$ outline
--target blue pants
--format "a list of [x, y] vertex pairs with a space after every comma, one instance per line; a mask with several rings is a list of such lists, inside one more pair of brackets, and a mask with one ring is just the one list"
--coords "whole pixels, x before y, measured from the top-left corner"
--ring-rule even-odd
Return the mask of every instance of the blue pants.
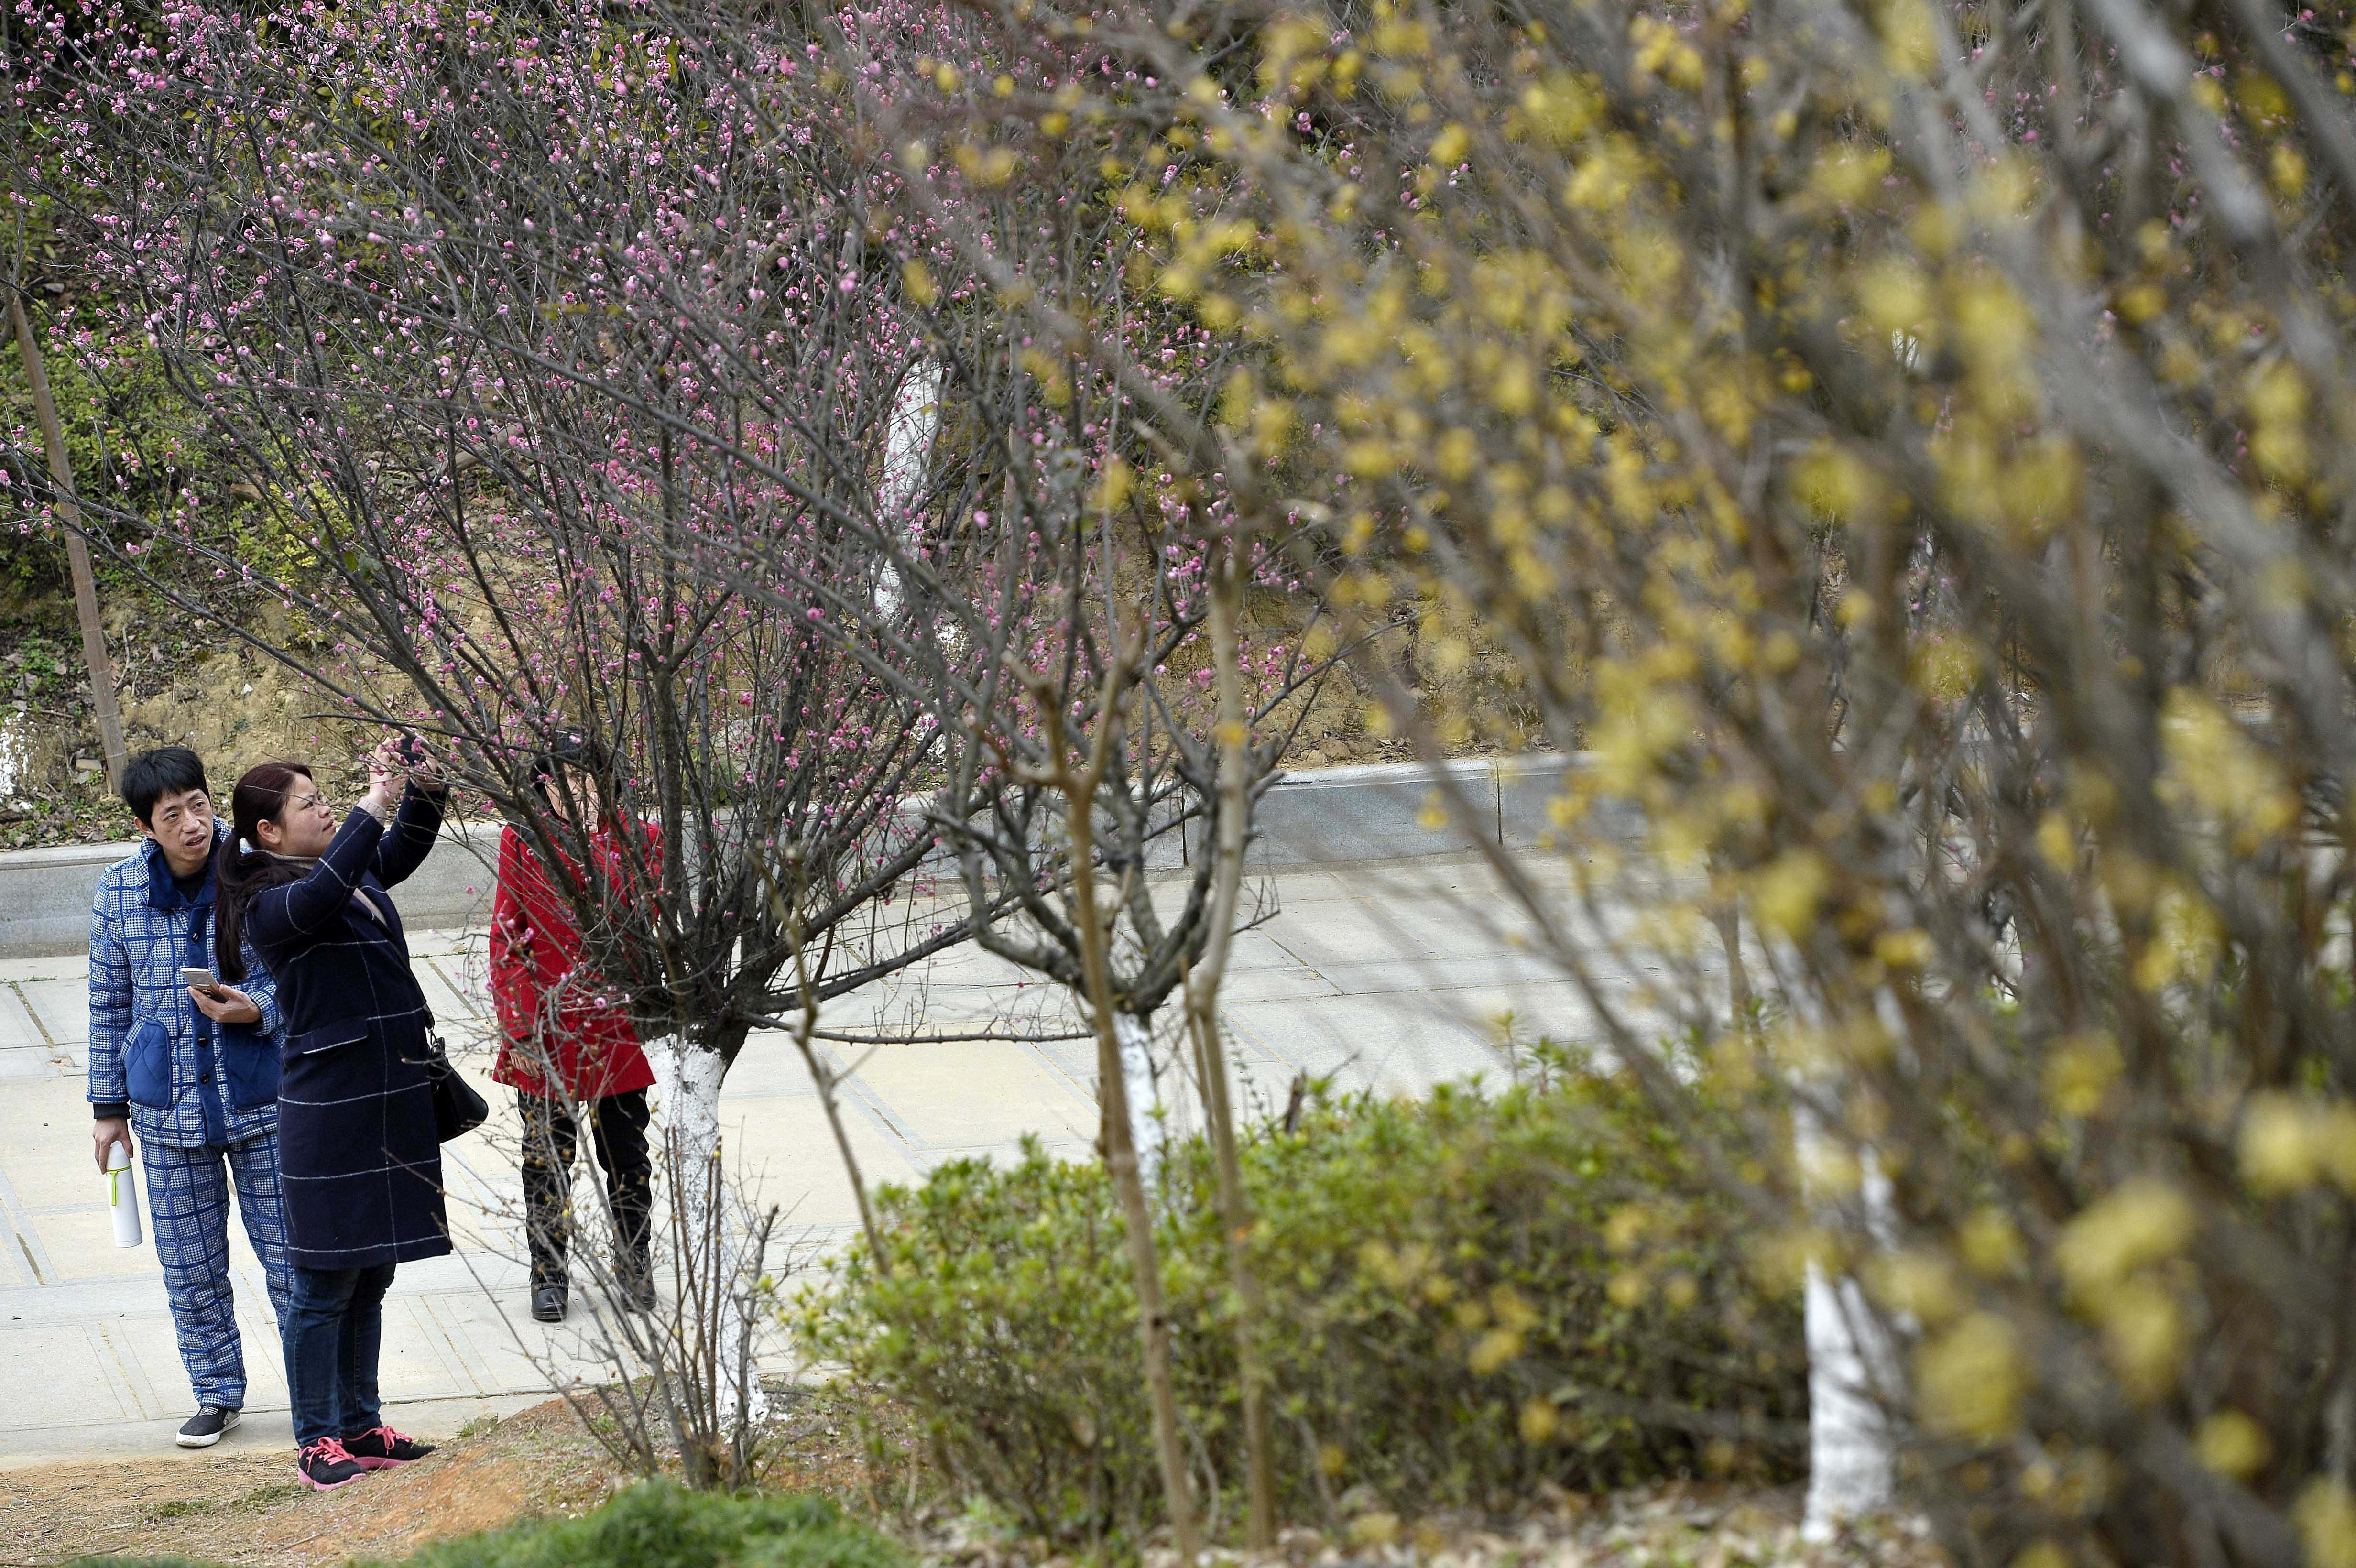
[[294, 1435], [299, 1448], [327, 1438], [357, 1436], [381, 1424], [377, 1379], [381, 1339], [381, 1304], [396, 1271], [391, 1264], [365, 1268], [319, 1270], [298, 1266], [294, 1269], [293, 1302], [285, 1320], [285, 1352]]
[[267, 1291], [283, 1334], [289, 1312], [290, 1286], [276, 1136], [267, 1133], [232, 1145], [175, 1148], [149, 1138], [141, 1145], [150, 1217], [175, 1325], [178, 1349], [198, 1403], [241, 1410], [246, 1392], [246, 1377], [230, 1282], [228, 1222], [232, 1185], [249, 1241], [264, 1272]]

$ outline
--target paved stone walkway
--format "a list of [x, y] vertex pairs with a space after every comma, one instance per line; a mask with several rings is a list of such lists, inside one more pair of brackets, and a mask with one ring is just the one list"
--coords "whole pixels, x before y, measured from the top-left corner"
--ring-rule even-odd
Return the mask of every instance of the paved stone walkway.
[[[87, 1029], [84, 964], [78, 958], [0, 961], [0, 1466], [80, 1454], [170, 1451], [170, 1435], [191, 1406], [152, 1248], [116, 1249], [91, 1157], [83, 1080]], [[1247, 1103], [1279, 1105], [1298, 1072], [1399, 1092], [1501, 1066], [1494, 1019], [1511, 1010], [1527, 1032], [1577, 1032], [1585, 1010], [1555, 972], [1520, 954], [1475, 859], [1441, 857], [1284, 871], [1259, 883], [1277, 912], [1239, 939], [1224, 1003]], [[431, 1434], [547, 1397], [540, 1360], [572, 1365], [577, 1333], [533, 1325], [523, 1311], [513, 1101], [498, 1092], [493, 1126], [450, 1147], [455, 1255], [402, 1268], [388, 1309], [381, 1375], [395, 1420]], [[848, 1090], [852, 1140], [870, 1183], [906, 1182], [958, 1156], [1007, 1156], [1031, 1133], [1059, 1153], [1084, 1157], [1095, 1136], [1093, 1046], [1080, 1040], [832, 1048], [838, 1066], [864, 1056]], [[806, 1259], [854, 1230], [856, 1211], [816, 1098], [789, 1040], [755, 1036], [727, 1080], [722, 1107], [731, 1164], [767, 1199], [784, 1204]], [[1060, 997], [978, 951], [960, 950], [892, 989], [833, 1003], [823, 1021], [846, 1031], [916, 1017], [940, 1029], [984, 1017], [1023, 1019], [1030, 1033], [1073, 1028]], [[429, 933], [416, 943], [422, 978], [464, 1070], [489, 1092], [481, 933]], [[257, 1264], [234, 1235], [234, 1280], [252, 1386], [237, 1448], [290, 1442], [284, 1371]]]

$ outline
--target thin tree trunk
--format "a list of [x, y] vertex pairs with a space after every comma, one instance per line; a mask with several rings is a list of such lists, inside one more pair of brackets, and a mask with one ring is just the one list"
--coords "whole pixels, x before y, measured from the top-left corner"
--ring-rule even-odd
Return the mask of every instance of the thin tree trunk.
[[1142, 1348], [1159, 1462], [1181, 1568], [1194, 1568], [1199, 1560], [1198, 1541], [1171, 1368], [1170, 1327], [1162, 1288], [1151, 1214], [1141, 1175], [1110, 978], [1106, 933], [1098, 913], [1094, 878], [1091, 804], [1111, 725], [1108, 702], [1099, 711], [1096, 754], [1085, 776], [1064, 775], [1071, 852], [1072, 899], [1098, 1055], [1107, 1167], [1123, 1213], [1140, 1312]]
[[1741, 952], [1740, 907], [1730, 900], [1713, 908], [1710, 917], [1720, 941], [1727, 965], [1730, 1009], [1735, 1027], [1741, 1029], [1751, 1028], [1753, 996]]
[[1242, 1176], [1216, 1008], [1237, 917], [1247, 839], [1248, 742], [1238, 664], [1237, 624], [1240, 604], [1239, 560], [1232, 549], [1224, 551], [1210, 574], [1209, 619], [1218, 714], [1218, 823], [1205, 952], [1187, 979], [1187, 1008], [1201, 1072], [1206, 1125], [1215, 1151], [1221, 1215], [1238, 1309], [1235, 1328], [1247, 1448], [1248, 1537], [1254, 1551], [1272, 1549], [1276, 1531], [1273, 1464], [1266, 1403], [1267, 1381], [1263, 1355], [1264, 1297], [1250, 1263], [1248, 1243], [1255, 1219]]
[[79, 624], [110, 787], [119, 792], [126, 751], [117, 708], [111, 660], [106, 648], [87, 542], [82, 533], [71, 469], [41, 355], [19, 294], [12, 291], [8, 306], [14, 329], [25, 364], [37, 419], [42, 433], [58, 509], [66, 526], [66, 547]]

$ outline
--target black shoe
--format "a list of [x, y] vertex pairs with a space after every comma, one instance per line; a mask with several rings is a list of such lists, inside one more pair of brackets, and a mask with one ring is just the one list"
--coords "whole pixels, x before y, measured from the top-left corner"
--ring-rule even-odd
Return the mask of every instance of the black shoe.
[[614, 1293], [621, 1305], [641, 1312], [653, 1312], [659, 1303], [651, 1269], [643, 1264], [623, 1264], [618, 1268]]
[[366, 1468], [351, 1456], [337, 1439], [329, 1437], [298, 1449], [297, 1478], [304, 1486], [315, 1490], [334, 1489], [359, 1480], [366, 1474]]
[[421, 1459], [434, 1451], [434, 1445], [417, 1442], [387, 1426], [380, 1425], [359, 1435], [342, 1438], [342, 1446], [347, 1455], [363, 1469], [370, 1470], [393, 1467]]
[[227, 1432], [238, 1424], [241, 1417], [238, 1410], [205, 1404], [178, 1429], [175, 1441], [181, 1447], [193, 1449], [211, 1446], [219, 1442]]
[[566, 1315], [568, 1292], [565, 1286], [557, 1285], [544, 1285], [533, 1287], [531, 1300], [531, 1314], [534, 1319], [545, 1323], [562, 1322]]

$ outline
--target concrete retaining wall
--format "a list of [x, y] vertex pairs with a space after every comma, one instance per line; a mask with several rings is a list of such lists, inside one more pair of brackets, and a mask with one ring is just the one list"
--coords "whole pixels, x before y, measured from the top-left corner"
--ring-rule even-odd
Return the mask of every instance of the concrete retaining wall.
[[[1335, 767], [1298, 773], [1281, 778], [1263, 797], [1254, 825], [1257, 837], [1250, 858], [1255, 869], [1406, 858], [1462, 849], [1464, 833], [1454, 820], [1430, 812], [1440, 797], [1431, 773], [1419, 763]], [[1445, 766], [1481, 818], [1481, 835], [1486, 841], [1516, 850], [1536, 848], [1553, 828], [1547, 805], [1561, 793], [1566, 770], [1581, 764], [1580, 757], [1526, 755], [1456, 762]], [[1189, 836], [1188, 857], [1199, 852], [1199, 829]]]
[[[1252, 863], [1256, 869], [1405, 858], [1462, 849], [1465, 841], [1453, 823], [1428, 826], [1425, 810], [1435, 795], [1430, 773], [1419, 763], [1333, 767], [1292, 773], [1269, 788], [1259, 806]], [[91, 907], [98, 876], [135, 849], [127, 842], [0, 853], [0, 958], [78, 953], [86, 949]], [[1448, 768], [1484, 816], [1483, 837], [1508, 848], [1535, 848], [1551, 827], [1547, 808], [1576, 757], [1532, 755], [1454, 762]], [[396, 894], [404, 923], [419, 929], [464, 925], [485, 918], [490, 899], [497, 827], [477, 825], [446, 832], [444, 842]], [[1149, 859], [1174, 869], [1200, 848], [1192, 831], [1183, 848], [1176, 834], [1162, 841], [1167, 848]]]
[[[0, 852], [0, 958], [81, 953], [87, 949], [91, 907], [98, 879], [107, 868], [134, 852], [136, 841]], [[396, 899], [405, 925], [421, 929], [465, 924], [487, 916], [497, 842], [497, 827], [451, 828], [418, 872], [401, 887]]]

